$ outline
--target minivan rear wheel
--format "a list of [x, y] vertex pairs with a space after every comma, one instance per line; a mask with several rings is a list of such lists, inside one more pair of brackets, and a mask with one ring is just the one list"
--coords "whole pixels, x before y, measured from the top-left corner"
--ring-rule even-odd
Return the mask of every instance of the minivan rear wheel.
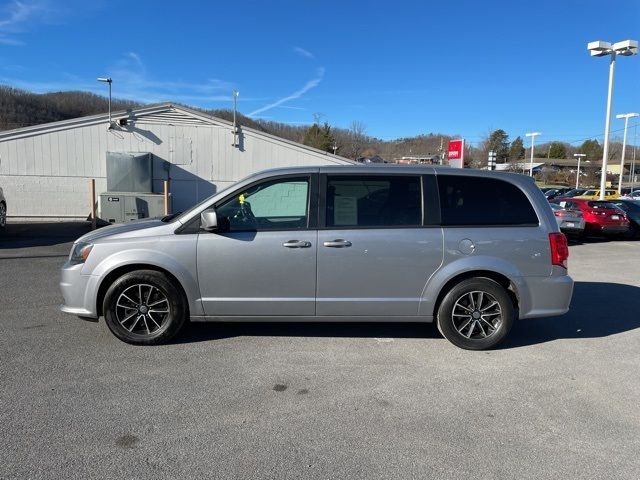
[[511, 298], [505, 288], [493, 280], [486, 278], [470, 278], [457, 284], [445, 295], [438, 309], [437, 318], [438, 328], [445, 338], [458, 347], [471, 350], [482, 350], [492, 348], [502, 341], [510, 331], [514, 321], [515, 311]]
[[109, 288], [104, 298], [103, 311], [107, 325], [114, 335], [125, 342], [138, 345], [154, 345], [166, 342], [175, 336], [180, 330], [184, 324], [187, 312], [185, 299], [181, 291], [167, 276], [160, 272], [151, 270], [141, 270], [128, 273], [118, 278]]

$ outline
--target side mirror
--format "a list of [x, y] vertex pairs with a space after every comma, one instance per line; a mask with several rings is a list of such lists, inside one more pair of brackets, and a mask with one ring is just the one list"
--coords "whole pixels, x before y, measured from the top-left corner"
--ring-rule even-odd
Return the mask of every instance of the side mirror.
[[206, 210], [201, 213], [201, 229], [208, 231], [214, 231], [218, 229], [218, 224], [217, 215], [215, 209], [211, 208]]

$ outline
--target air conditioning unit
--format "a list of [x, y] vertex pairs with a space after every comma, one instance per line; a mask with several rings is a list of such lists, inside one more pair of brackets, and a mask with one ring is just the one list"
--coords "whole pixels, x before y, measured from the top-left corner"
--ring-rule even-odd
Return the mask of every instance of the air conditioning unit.
[[[145, 194], [134, 192], [107, 192], [100, 194], [99, 213], [100, 218], [111, 223], [127, 223], [131, 221], [147, 218], [161, 217], [164, 216], [164, 196], [161, 194]], [[169, 195], [169, 211], [171, 211], [171, 195]]]

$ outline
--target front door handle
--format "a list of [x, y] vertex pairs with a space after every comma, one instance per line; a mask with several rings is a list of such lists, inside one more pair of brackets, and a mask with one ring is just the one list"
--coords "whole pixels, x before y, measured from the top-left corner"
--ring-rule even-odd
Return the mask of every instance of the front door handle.
[[290, 240], [288, 241], [283, 243], [283, 246], [289, 248], [307, 248], [311, 247], [311, 242], [305, 241], [294, 240]]
[[326, 247], [341, 248], [347, 247], [349, 247], [353, 244], [350, 241], [342, 239], [335, 239], [337, 240], [330, 241], [326, 241], [322, 244]]

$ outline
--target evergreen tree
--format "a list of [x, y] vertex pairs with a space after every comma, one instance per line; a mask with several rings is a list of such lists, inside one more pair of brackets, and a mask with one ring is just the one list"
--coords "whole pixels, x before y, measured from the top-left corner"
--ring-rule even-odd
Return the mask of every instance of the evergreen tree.
[[509, 159], [512, 161], [523, 159], [525, 156], [525, 150], [522, 138], [519, 136], [511, 142], [509, 153]]
[[567, 155], [567, 151], [566, 147], [563, 143], [559, 142], [552, 142], [549, 147], [549, 158], [560, 159], [564, 159]]
[[509, 146], [508, 135], [503, 129], [499, 129], [492, 132], [489, 137], [487, 145], [489, 151], [494, 151], [496, 154], [496, 158], [497, 162], [502, 163], [506, 162], [509, 157]]
[[321, 127], [318, 123], [314, 123], [305, 133], [303, 141], [304, 144], [327, 152], [333, 152], [333, 148], [335, 143], [335, 140], [331, 132], [331, 128], [326, 121]]

